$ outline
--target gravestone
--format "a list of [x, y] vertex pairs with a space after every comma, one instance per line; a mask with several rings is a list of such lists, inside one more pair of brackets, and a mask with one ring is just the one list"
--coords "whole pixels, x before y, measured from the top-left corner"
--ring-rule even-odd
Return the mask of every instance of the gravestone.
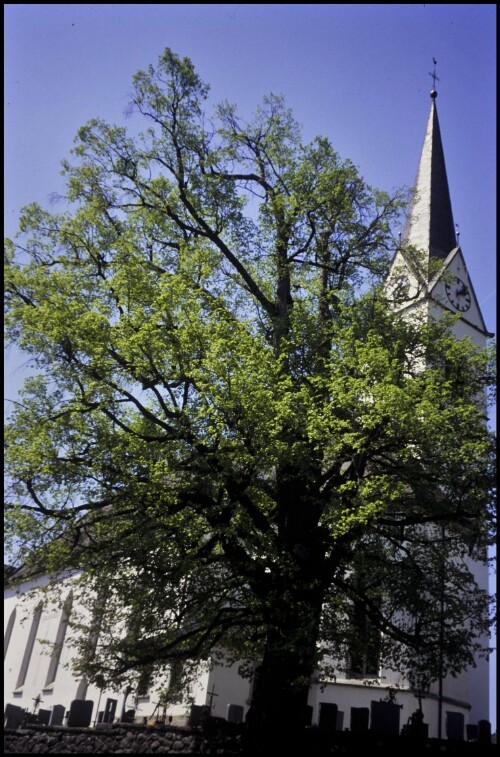
[[467, 724], [466, 729], [467, 741], [477, 741], [478, 739], [478, 725], [476, 724]]
[[415, 740], [422, 741], [427, 741], [429, 728], [428, 724], [424, 722], [424, 714], [420, 706], [410, 717], [407, 725], [403, 726], [403, 734]]
[[49, 725], [54, 726], [59, 726], [63, 724], [63, 722], [65, 711], [65, 707], [62, 705], [54, 705], [49, 723]]
[[446, 737], [448, 740], [459, 741], [464, 741], [464, 715], [461, 713], [446, 711]]
[[24, 709], [16, 705], [6, 704], [5, 708], [4, 719], [4, 728], [9, 729], [17, 730], [21, 725], [26, 714]]
[[112, 698], [107, 698], [102, 721], [104, 723], [113, 723], [114, 721], [117, 704], [117, 700]]
[[480, 743], [491, 743], [491, 723], [487, 720], [480, 720], [478, 726], [478, 739]]
[[68, 727], [89, 727], [90, 725], [92, 715], [93, 705], [94, 704], [92, 700], [84, 700], [76, 699], [71, 702], [67, 723]]
[[237, 723], [242, 723], [244, 716], [244, 707], [240, 705], [232, 704], [227, 704], [227, 718], [228, 722]]
[[39, 709], [37, 714], [38, 716], [38, 722], [43, 725], [49, 725], [51, 714], [51, 710], [41, 709]]
[[196, 728], [201, 726], [202, 719], [210, 715], [210, 707], [203, 705], [191, 705], [190, 713], [188, 720], [188, 727], [192, 728]]
[[401, 710], [400, 706], [392, 702], [377, 701], [371, 700], [371, 721], [370, 730], [378, 735], [391, 736], [399, 736], [400, 722], [400, 714]]
[[337, 727], [338, 707], [335, 703], [320, 702], [319, 722], [318, 724], [320, 729], [324, 731], [331, 732], [336, 731]]
[[134, 723], [135, 719], [135, 709], [127, 709], [122, 718], [122, 722], [125, 723]]
[[351, 707], [351, 714], [350, 729], [352, 733], [361, 734], [365, 734], [368, 732], [369, 718], [369, 708], [365, 707]]
[[24, 723], [25, 724], [36, 725], [40, 724], [39, 723], [38, 715], [34, 713], [30, 712], [25, 712]]

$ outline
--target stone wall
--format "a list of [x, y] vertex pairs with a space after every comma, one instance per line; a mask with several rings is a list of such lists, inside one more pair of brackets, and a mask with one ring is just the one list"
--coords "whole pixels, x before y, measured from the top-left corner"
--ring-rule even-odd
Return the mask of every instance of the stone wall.
[[169, 726], [144, 726], [115, 724], [110, 728], [75, 728], [28, 725], [17, 730], [6, 730], [4, 740], [4, 753], [95, 753], [127, 753], [204, 754], [209, 754], [222, 748], [225, 754], [236, 754], [239, 750], [239, 735], [229, 733], [212, 735], [184, 728], [177, 728]]

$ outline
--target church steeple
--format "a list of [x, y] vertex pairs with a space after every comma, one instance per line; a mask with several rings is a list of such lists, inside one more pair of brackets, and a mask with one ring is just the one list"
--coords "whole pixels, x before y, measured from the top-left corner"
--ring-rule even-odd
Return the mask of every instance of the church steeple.
[[[413, 200], [409, 211], [405, 230], [392, 262], [387, 280], [388, 288], [398, 308], [402, 309], [419, 307], [445, 310], [460, 314], [460, 321], [456, 328], [462, 337], [466, 332], [480, 347], [485, 338], [493, 336], [486, 328], [455, 228], [451, 204], [443, 149], [436, 105], [437, 93], [434, 88], [431, 92], [431, 108], [417, 174]], [[439, 265], [427, 266], [422, 260], [416, 259], [405, 249], [405, 245], [411, 245], [423, 252], [428, 264], [432, 260]], [[431, 74], [435, 83], [438, 76]]]
[[403, 237], [403, 241], [427, 252], [431, 258], [446, 259], [450, 252], [458, 246], [456, 238], [444, 157], [436, 105], [437, 92], [433, 89], [431, 93], [431, 109], [416, 179], [414, 196]]

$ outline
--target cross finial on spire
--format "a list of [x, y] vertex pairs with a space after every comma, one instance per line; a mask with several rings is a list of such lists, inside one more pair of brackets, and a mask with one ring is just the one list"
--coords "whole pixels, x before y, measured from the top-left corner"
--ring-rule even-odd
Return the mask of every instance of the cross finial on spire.
[[437, 77], [436, 70], [437, 61], [435, 57], [433, 57], [433, 59], [434, 69], [432, 73], [429, 73], [433, 80], [433, 88], [431, 92], [431, 97], [434, 98], [438, 95], [436, 91], [435, 86], [436, 81], [439, 81], [439, 78]]

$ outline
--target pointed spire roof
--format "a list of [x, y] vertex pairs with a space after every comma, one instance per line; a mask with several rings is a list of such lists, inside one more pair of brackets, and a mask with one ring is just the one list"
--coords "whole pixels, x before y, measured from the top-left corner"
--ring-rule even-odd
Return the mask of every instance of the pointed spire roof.
[[458, 245], [456, 238], [444, 157], [436, 105], [437, 92], [433, 89], [431, 93], [431, 108], [414, 189], [414, 197], [409, 213], [403, 238], [405, 242], [428, 252], [430, 257], [444, 260]]

